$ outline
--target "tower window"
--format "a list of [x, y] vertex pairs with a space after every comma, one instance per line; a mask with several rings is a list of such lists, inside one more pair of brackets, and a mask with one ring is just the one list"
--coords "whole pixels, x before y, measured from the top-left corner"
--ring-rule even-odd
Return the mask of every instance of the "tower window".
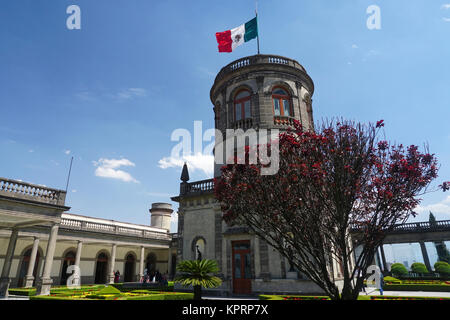
[[234, 103], [234, 111], [235, 121], [237, 121], [251, 117], [251, 103], [250, 98], [251, 100], [250, 92], [246, 90], [242, 90], [235, 96]]
[[291, 103], [291, 99], [289, 95], [284, 89], [280, 88], [275, 88], [272, 93], [273, 107], [273, 111], [275, 116], [293, 116], [292, 108]]

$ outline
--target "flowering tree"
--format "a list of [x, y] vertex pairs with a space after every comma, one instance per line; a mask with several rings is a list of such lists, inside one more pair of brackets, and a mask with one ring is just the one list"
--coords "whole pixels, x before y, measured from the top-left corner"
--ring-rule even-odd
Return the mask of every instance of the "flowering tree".
[[[381, 141], [376, 137], [384, 121], [366, 125], [345, 121], [337, 122], [324, 123], [317, 132], [304, 131], [299, 121], [295, 123], [295, 129], [282, 134], [279, 140], [280, 163], [278, 174], [269, 176], [260, 176], [261, 165], [227, 165], [222, 168], [222, 177], [215, 182], [215, 194], [221, 204], [225, 220], [231, 224], [242, 224], [279, 251], [289, 262], [319, 286], [333, 299], [356, 299], [362, 286], [367, 267], [372, 264], [376, 250], [385, 236], [395, 225], [406, 221], [420, 201], [419, 196], [424, 193], [432, 180], [437, 177], [437, 162], [435, 156], [426, 152], [421, 154], [416, 146], [391, 145], [386, 141]], [[333, 266], [340, 266], [344, 285], [341, 291], [336, 287]], [[362, 249], [356, 260], [352, 258], [358, 245]], [[445, 183], [440, 187], [444, 189], [449, 186]], [[360, 270], [363, 276], [356, 279]]]

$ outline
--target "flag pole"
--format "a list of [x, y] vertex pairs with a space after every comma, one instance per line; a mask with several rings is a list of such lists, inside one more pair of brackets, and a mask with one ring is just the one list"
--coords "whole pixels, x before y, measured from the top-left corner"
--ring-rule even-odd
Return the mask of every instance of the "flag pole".
[[67, 192], [69, 184], [69, 183], [71, 172], [73, 160], [73, 156], [72, 156], [70, 164], [70, 166], [67, 180], [66, 189], [67, 190], [65, 190], [67, 194]]
[[[259, 38], [259, 31], [258, 29], [257, 36], [257, 46], [258, 56], [260, 53]], [[257, 0], [255, 2], [255, 11], [257, 23], [258, 25], [258, 21], [257, 17], [258, 15], [257, 8], [257, 4], [258, 4]]]

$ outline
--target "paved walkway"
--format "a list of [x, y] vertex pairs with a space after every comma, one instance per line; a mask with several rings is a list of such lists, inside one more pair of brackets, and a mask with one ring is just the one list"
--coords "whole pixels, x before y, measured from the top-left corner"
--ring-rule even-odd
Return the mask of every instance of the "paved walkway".
[[10, 295], [6, 298], [4, 297], [0, 297], [0, 300], [29, 300], [29, 297], [25, 296], [20, 296]]
[[[401, 296], [422, 297], [445, 297], [450, 298], [450, 292], [439, 292], [417, 291], [385, 291], [384, 290], [383, 295], [388, 296]], [[374, 291], [370, 290], [365, 290], [367, 291], [369, 295], [380, 295], [380, 293], [378, 290]], [[361, 292], [360, 295], [364, 295], [364, 292]]]

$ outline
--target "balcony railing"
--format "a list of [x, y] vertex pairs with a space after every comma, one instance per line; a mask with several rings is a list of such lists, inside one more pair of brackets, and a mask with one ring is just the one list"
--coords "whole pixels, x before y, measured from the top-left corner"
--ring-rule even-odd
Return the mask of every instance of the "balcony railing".
[[47, 204], [64, 205], [66, 196], [66, 192], [61, 190], [54, 189], [42, 186], [32, 184], [20, 181], [3, 178], [0, 177], [0, 195], [20, 199], [35, 201], [45, 203]]
[[[446, 231], [450, 231], [450, 220], [441, 220], [436, 222], [432, 224], [429, 222], [415, 222], [395, 225], [393, 229], [390, 233], [408, 233], [429, 232]], [[358, 227], [352, 228], [352, 232], [358, 232], [362, 231], [362, 228]]]
[[245, 129], [243, 130], [249, 129], [253, 127], [253, 122], [252, 118], [248, 118], [240, 120], [234, 122], [233, 127], [234, 125], [234, 129]]
[[90, 232], [95, 232], [109, 234], [122, 235], [143, 238], [163, 240], [171, 240], [170, 234], [161, 232], [161, 233], [153, 231], [137, 228], [119, 226], [114, 224], [100, 223], [67, 218], [62, 218], [61, 221], [60, 228], [70, 230], [78, 230]]
[[256, 55], [247, 57], [234, 61], [221, 69], [216, 78], [215, 83], [221, 79], [227, 74], [235, 71], [241, 68], [252, 65], [261, 64], [279, 64], [293, 67], [294, 68], [302, 70], [304, 72], [306, 72], [303, 66], [296, 61], [285, 57], [274, 55]]
[[209, 180], [204, 180], [191, 183], [182, 183], [181, 185], [181, 189], [180, 191], [181, 195], [194, 194], [210, 193], [214, 191], [214, 179], [207, 179]]
[[295, 118], [287, 116], [274, 116], [274, 123], [275, 125], [286, 126], [294, 126], [294, 122]]

